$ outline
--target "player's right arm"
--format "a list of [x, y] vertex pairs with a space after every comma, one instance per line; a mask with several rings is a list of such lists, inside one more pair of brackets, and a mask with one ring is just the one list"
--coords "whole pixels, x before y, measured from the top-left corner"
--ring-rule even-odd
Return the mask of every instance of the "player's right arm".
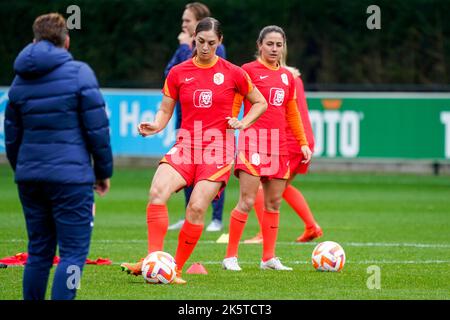
[[140, 134], [144, 137], [158, 133], [166, 127], [169, 121], [172, 116], [175, 106], [176, 100], [168, 96], [163, 95], [161, 105], [157, 113], [153, 122], [141, 122], [138, 126], [138, 130]]
[[169, 73], [164, 83], [164, 86], [162, 90], [163, 96], [161, 104], [153, 122], [141, 122], [138, 126], [138, 132], [144, 137], [149, 135], [153, 135], [163, 130], [167, 125], [174, 112], [175, 106], [179, 98], [179, 87], [178, 83], [179, 69], [173, 68]]

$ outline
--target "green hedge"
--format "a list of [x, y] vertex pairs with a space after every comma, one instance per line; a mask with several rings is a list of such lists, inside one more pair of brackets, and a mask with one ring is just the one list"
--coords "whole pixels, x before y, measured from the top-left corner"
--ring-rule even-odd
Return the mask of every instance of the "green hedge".
[[[307, 84], [448, 84], [450, 71], [450, 26], [447, 15], [450, 11], [450, 0], [384, 0], [380, 1], [352, 0], [342, 1], [324, 0], [214, 0], [203, 2], [208, 4], [214, 16], [222, 22], [225, 36], [224, 41], [230, 62], [240, 64], [251, 60], [255, 51], [255, 41], [260, 28], [271, 23], [283, 26], [287, 34], [290, 53], [287, 62], [300, 68]], [[161, 87], [164, 67], [177, 46], [177, 36], [180, 30], [180, 18], [186, 1], [166, 0], [145, 0], [108, 1], [104, 0], [14, 1], [0, 0], [0, 85], [9, 85], [13, 77], [12, 65], [16, 55], [32, 38], [31, 26], [35, 17], [46, 12], [57, 11], [68, 17], [65, 9], [72, 4], [77, 4], [81, 9], [81, 30], [72, 30], [71, 35], [71, 51], [75, 58], [89, 63], [95, 70], [102, 86]], [[382, 29], [373, 31], [366, 29], [367, 6], [374, 3], [381, 7]]]

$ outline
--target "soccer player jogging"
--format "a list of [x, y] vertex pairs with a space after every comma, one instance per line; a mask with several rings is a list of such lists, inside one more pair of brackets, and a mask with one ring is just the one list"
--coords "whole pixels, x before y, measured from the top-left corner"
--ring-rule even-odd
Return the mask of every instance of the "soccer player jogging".
[[[178, 36], [179, 46], [166, 67], [164, 73], [165, 79], [173, 67], [191, 58], [195, 46], [194, 35], [195, 29], [199, 21], [210, 16], [210, 9], [204, 4], [199, 2], [187, 3], [182, 16], [182, 31]], [[222, 228], [222, 223], [223, 209], [225, 197], [225, 189], [221, 194], [219, 198], [212, 201], [212, 220], [206, 229], [206, 231], [220, 231]], [[179, 129], [181, 125], [182, 117], [180, 102], [177, 102], [174, 113], [175, 113], [175, 128]], [[221, 44], [217, 47], [216, 54], [220, 57], [226, 59], [225, 48], [223, 44]], [[187, 207], [193, 187], [184, 187], [185, 201]], [[180, 229], [184, 222], [184, 218], [169, 226], [168, 230], [173, 230]]]
[[[254, 204], [259, 184], [263, 185], [265, 199], [262, 223], [263, 243], [263, 255], [260, 265], [260, 269], [289, 270], [293, 269], [283, 265], [275, 254], [275, 248], [279, 222], [279, 208], [286, 181], [290, 176], [288, 151], [285, 128], [287, 121], [296, 140], [297, 148], [303, 156], [302, 164], [310, 161], [311, 155], [297, 106], [296, 99], [295, 81], [291, 73], [279, 63], [286, 41], [285, 32], [278, 26], [267, 26], [261, 30], [257, 42], [258, 51], [257, 60], [243, 65], [243, 69], [248, 73], [254, 84], [261, 91], [268, 103], [268, 109], [251, 127], [240, 134], [235, 170], [240, 182], [240, 198], [230, 217], [229, 241], [223, 265], [225, 270], [241, 271], [237, 259], [239, 242], [250, 211]], [[244, 106], [244, 115], [249, 109], [249, 104], [246, 100]]]
[[[156, 134], [165, 128], [173, 113], [176, 101], [181, 101], [183, 120], [175, 145], [162, 159], [153, 179], [150, 189], [150, 197], [147, 209], [148, 241], [148, 253], [163, 250], [163, 244], [168, 226], [168, 212], [166, 204], [171, 194], [186, 186], [193, 185], [194, 189], [186, 210], [186, 220], [180, 231], [175, 258], [177, 265], [177, 276], [173, 283], [180, 284], [187, 283], [181, 277], [181, 272], [185, 263], [189, 258], [202, 233], [204, 216], [209, 204], [224, 188], [230, 176], [235, 150], [234, 132], [230, 129], [245, 129], [255, 122], [267, 108], [267, 104], [263, 96], [253, 84], [244, 70], [217, 56], [216, 51], [223, 38], [219, 22], [213, 18], [205, 18], [198, 23], [195, 33], [196, 47], [193, 58], [176, 66], [170, 71], [164, 86], [162, 103], [154, 121], [140, 123], [138, 128], [141, 135], [146, 136]], [[245, 96], [248, 101], [250, 110], [241, 121], [231, 115], [236, 96]], [[122, 269], [133, 274], [141, 274], [142, 261], [136, 264], [122, 264]]]
[[[300, 191], [291, 184], [292, 180], [295, 178], [296, 174], [306, 174], [309, 168], [310, 162], [306, 163], [300, 163], [303, 157], [298, 149], [297, 142], [289, 126], [286, 127], [286, 133], [288, 144], [291, 177], [287, 180], [287, 185], [282, 198], [290, 205], [305, 224], [305, 228], [304, 233], [297, 238], [295, 242], [308, 242], [322, 236], [323, 233], [321, 228], [317, 223], [304, 197]], [[297, 96], [297, 102], [302, 121], [309, 146], [312, 152], [314, 151], [314, 137], [308, 112], [308, 108], [305, 96], [304, 87], [299, 70], [295, 68], [286, 66], [287, 52], [287, 46], [286, 45], [280, 63], [293, 74], [295, 80]], [[261, 228], [264, 204], [264, 196], [262, 188], [260, 187], [257, 194], [254, 207], [260, 227]], [[244, 241], [244, 243], [262, 243], [263, 239], [261, 229], [260, 230], [257, 235], [251, 239]]]

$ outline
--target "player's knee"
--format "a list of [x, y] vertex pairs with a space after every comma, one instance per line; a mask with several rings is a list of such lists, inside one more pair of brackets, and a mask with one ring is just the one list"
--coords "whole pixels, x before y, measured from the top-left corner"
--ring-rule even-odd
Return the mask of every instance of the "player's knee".
[[279, 211], [281, 204], [282, 197], [276, 197], [274, 198], [269, 198], [265, 199], [265, 206], [266, 210], [271, 211]]
[[243, 194], [245, 195], [242, 195], [240, 200], [238, 204], [238, 210], [248, 213], [249, 212], [252, 210], [255, 203], [255, 197], [247, 194]]
[[165, 191], [163, 187], [162, 186], [154, 185], [155, 186], [152, 185], [149, 192], [149, 199], [150, 203], [155, 204], [163, 204], [166, 202], [167, 196]]
[[200, 201], [191, 200], [188, 205], [186, 215], [187, 213], [187, 216], [188, 220], [195, 224], [202, 224], [204, 219], [204, 215], [207, 209]]

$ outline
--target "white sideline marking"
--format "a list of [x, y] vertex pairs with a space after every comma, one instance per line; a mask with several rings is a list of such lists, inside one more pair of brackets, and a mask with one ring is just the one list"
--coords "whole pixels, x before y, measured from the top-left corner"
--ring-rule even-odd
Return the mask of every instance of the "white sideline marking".
[[[399, 260], [365, 260], [359, 261], [347, 260], [345, 264], [356, 264], [360, 265], [373, 264], [450, 264], [450, 260], [407, 260], [403, 261]], [[285, 260], [282, 262], [288, 265], [291, 264], [311, 264], [311, 261], [305, 261], [293, 260], [291, 261]], [[239, 261], [239, 265], [259, 265], [259, 261], [255, 260], [256, 261]], [[210, 265], [221, 265], [222, 261], [205, 261], [201, 264]], [[111, 265], [120, 265], [122, 262], [119, 263], [115, 262]]]
[[[344, 247], [404, 247], [427, 248], [450, 248], [450, 244], [416, 243], [394, 243], [372, 242], [344, 242], [340, 244]], [[135, 243], [147, 243], [147, 239], [131, 239], [127, 240], [123, 239], [93, 239], [90, 244], [101, 243], [122, 244]], [[304, 246], [314, 246], [321, 242], [316, 242], [300, 243], [294, 242], [280, 241], [276, 243], [279, 245]], [[0, 243], [24, 243], [28, 241], [25, 239], [9, 239], [5, 240], [0, 240]], [[216, 244], [216, 241], [212, 240], [200, 240], [199, 243], [204, 244]], [[166, 239], [165, 242], [178, 242], [178, 239]], [[256, 244], [245, 244], [241, 243], [242, 245], [249, 246], [253, 246]]]
[[[376, 264], [374, 265], [393, 264], [399, 265], [406, 264], [450, 264], [450, 260], [407, 260], [403, 261], [399, 260], [367, 260], [359, 261], [347, 260], [345, 264], [367, 265], [371, 265]], [[298, 260], [288, 261], [282, 260], [286, 265], [293, 264], [302, 265], [311, 264], [311, 261], [300, 261]], [[259, 265], [259, 261], [239, 261], [239, 265]], [[223, 261], [205, 261], [201, 264], [208, 265], [221, 265]], [[119, 266], [124, 262], [112, 262], [112, 266]], [[16, 267], [24, 267], [21, 265], [12, 265], [7, 268]]]

